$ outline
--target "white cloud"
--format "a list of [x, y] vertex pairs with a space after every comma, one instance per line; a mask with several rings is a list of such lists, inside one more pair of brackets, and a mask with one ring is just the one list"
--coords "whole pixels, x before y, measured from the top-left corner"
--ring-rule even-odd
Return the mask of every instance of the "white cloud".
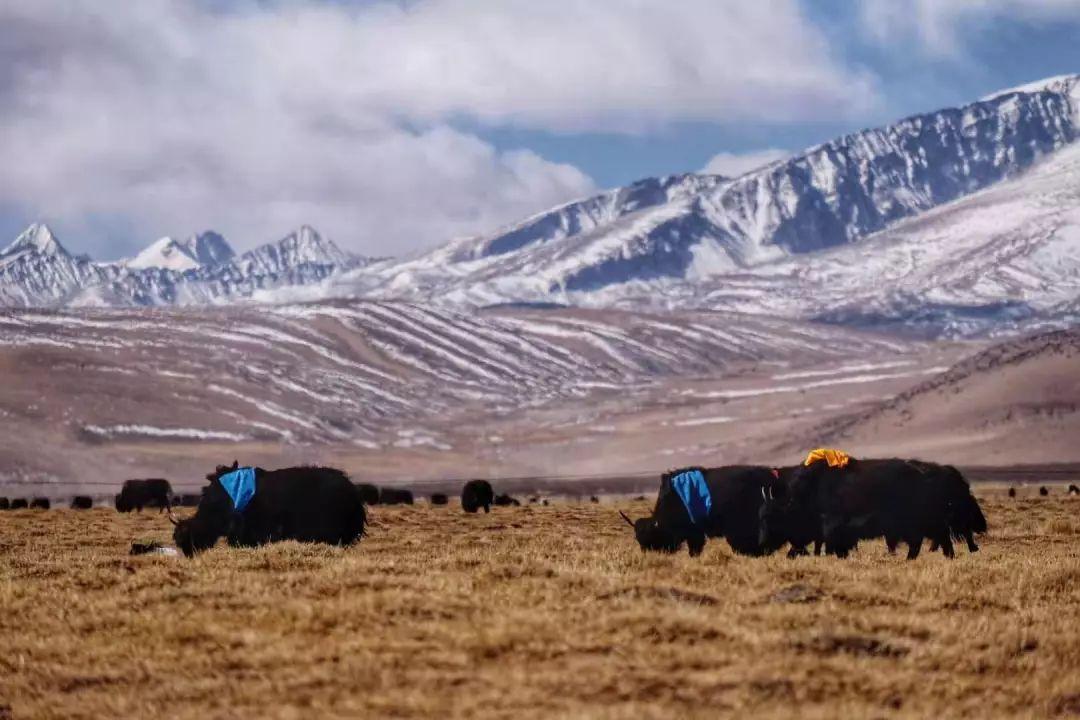
[[769, 148], [740, 154], [723, 152], [712, 157], [701, 172], [708, 174], [715, 174], [730, 177], [736, 177], [772, 162], [786, 158], [791, 155], [790, 151], [774, 148]]
[[504, 152], [454, 124], [506, 125], [535, 130], [641, 132], [674, 120], [798, 120], [860, 114], [877, 99], [873, 81], [836, 63], [824, 39], [792, 0], [747, 3], [572, 0], [426, 0], [406, 4], [370, 3], [354, 7], [295, 0], [275, 5], [251, 2], [221, 14], [182, 0], [145, 0], [117, 5], [88, 0], [6, 0], [0, 11], [0, 202], [56, 222], [77, 248], [77, 232], [116, 226], [145, 239], [214, 226], [243, 247], [272, 238], [303, 222], [311, 223], [354, 251], [395, 254], [459, 235], [480, 232], [594, 190], [591, 179], [572, 166], [554, 163], [526, 150]]
[[863, 0], [859, 7], [861, 26], [874, 41], [907, 47], [913, 38], [921, 50], [932, 55], [944, 57], [961, 55], [964, 49], [961, 35], [976, 29], [979, 24], [998, 19], [1010, 19], [1031, 22], [1045, 22], [1065, 19], [1080, 20], [1080, 3], [1076, 0], [903, 0]]

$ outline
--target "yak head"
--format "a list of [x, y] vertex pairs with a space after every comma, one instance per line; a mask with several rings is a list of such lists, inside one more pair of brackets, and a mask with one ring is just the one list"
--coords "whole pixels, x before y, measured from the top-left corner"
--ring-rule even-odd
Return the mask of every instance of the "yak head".
[[671, 531], [665, 528], [652, 516], [641, 518], [635, 521], [630, 519], [626, 514], [620, 511], [622, 518], [633, 528], [637, 542], [643, 551], [651, 551], [669, 553], [677, 552], [682, 543]]
[[170, 519], [175, 526], [173, 535], [175, 544], [188, 558], [213, 546], [219, 538], [228, 533], [234, 520], [232, 500], [217, 478], [238, 468], [238, 461], [231, 466], [218, 466], [215, 471], [206, 476], [210, 484], [203, 488], [201, 500], [194, 516], [184, 520], [178, 520], [170, 513]]

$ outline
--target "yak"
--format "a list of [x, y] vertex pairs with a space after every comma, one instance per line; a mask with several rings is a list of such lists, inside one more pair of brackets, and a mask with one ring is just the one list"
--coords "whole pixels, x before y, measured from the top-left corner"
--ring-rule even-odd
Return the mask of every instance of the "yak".
[[[969, 552], [977, 552], [979, 548], [974, 539], [974, 535], [987, 532], [987, 524], [981, 508], [971, 492], [969, 483], [956, 467], [917, 460], [909, 460], [911, 464], [922, 472], [945, 486], [948, 506], [948, 525], [952, 539], [965, 541]], [[932, 540], [930, 551], [938, 550], [938, 543]], [[889, 552], [896, 550], [893, 544]]]
[[0, 510], [8, 510], [10, 507], [10, 500], [6, 497], [0, 497]]
[[240, 468], [236, 462], [231, 466], [218, 466], [214, 472], [207, 475], [208, 484], [204, 489], [195, 515], [186, 520], [177, 520], [169, 514], [175, 525], [174, 542], [188, 558], [210, 548], [224, 535], [232, 547], [251, 547], [277, 541], [290, 540], [346, 546], [364, 536], [366, 517], [362, 495], [341, 470], [323, 467], [294, 467], [270, 471], [259, 468]]
[[414, 504], [414, 498], [413, 494], [410, 490], [398, 488], [383, 487], [379, 489], [379, 504], [386, 505], [392, 505], [405, 504], [410, 505]]
[[1080, 495], [1080, 487], [1074, 484], [1070, 484], [1067, 491], [1069, 495]]
[[494, 501], [494, 491], [489, 481], [476, 479], [466, 482], [461, 492], [461, 502], [463, 510], [467, 513], [476, 513], [482, 508], [486, 514], [490, 512], [490, 508]]
[[497, 506], [521, 506], [521, 502], [508, 494], [500, 494], [495, 496], [494, 503]]
[[1014, 487], [1010, 487], [1008, 491], [1008, 496], [1011, 498], [1015, 498], [1017, 494], [1015, 489]]
[[637, 541], [643, 551], [676, 552], [686, 543], [690, 556], [700, 555], [708, 538], [724, 537], [734, 552], [758, 557], [777, 549], [760, 542], [758, 527], [759, 510], [764, 501], [762, 489], [774, 478], [769, 468], [753, 466], [729, 466], [714, 468], [691, 467], [669, 472], [662, 476], [660, 489], [652, 515], [635, 521], [620, 511], [623, 518], [634, 530]]
[[173, 501], [173, 493], [170, 483], [166, 480], [161, 478], [141, 479], [128, 480], [124, 482], [120, 492], [115, 499], [115, 508], [120, 512], [142, 511], [146, 507], [159, 507], [159, 512], [170, 509]]
[[373, 484], [367, 483], [354, 483], [366, 505], [375, 505], [379, 504], [380, 498], [379, 488]]
[[70, 506], [72, 509], [83, 510], [91, 509], [93, 506], [93, 500], [90, 496], [82, 495], [72, 497]]
[[433, 493], [429, 499], [431, 505], [444, 506], [448, 504], [449, 500], [448, 496], [443, 493]]
[[779, 549], [785, 542], [791, 544], [787, 557], [792, 558], [809, 554], [807, 546], [813, 543], [815, 557], [820, 555], [824, 542], [821, 525], [817, 516], [812, 513], [801, 512], [798, 505], [789, 502], [789, 488], [800, 466], [789, 466], [770, 470], [772, 477], [763, 488], [762, 493], [763, 501], [760, 507], [758, 516], [759, 544]]
[[1048, 496], [1049, 494], [1049, 490], [1044, 486], [1039, 487], [1039, 492], [1040, 496]]
[[844, 558], [863, 539], [884, 537], [889, 548], [894, 549], [901, 542], [907, 543], [909, 560], [917, 558], [924, 538], [930, 538], [950, 559], [955, 553], [951, 540], [953, 533], [981, 532], [986, 526], [980, 510], [977, 519], [964, 498], [970, 496], [966, 481], [942, 480], [938, 472], [927, 472], [926, 465], [899, 459], [851, 459], [845, 467], [831, 467], [823, 460], [793, 469], [784, 480], [784, 492], [774, 501], [782, 507], [771, 508], [763, 513], [771, 522], [761, 522], [761, 543], [769, 545], [782, 544], [786, 539], [794, 544], [820, 538], [824, 543], [826, 552]]
[[29, 507], [33, 509], [49, 510], [51, 506], [50, 498], [42, 497], [35, 497], [30, 500]]
[[10, 509], [14, 510], [19, 509], [24, 509], [28, 508], [29, 504], [26, 498], [16, 498], [11, 500]]

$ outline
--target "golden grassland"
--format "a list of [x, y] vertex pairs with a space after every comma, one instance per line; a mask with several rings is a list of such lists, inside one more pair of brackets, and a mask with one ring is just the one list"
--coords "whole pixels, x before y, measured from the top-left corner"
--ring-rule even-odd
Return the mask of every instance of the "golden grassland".
[[[886, 555], [882, 541], [865, 543], [850, 560], [735, 557], [724, 542], [711, 541], [702, 557], [642, 555], [611, 504], [556, 503], [549, 507], [495, 508], [490, 515], [467, 516], [457, 507], [373, 508], [378, 527], [356, 547], [342, 549], [285, 543], [254, 550], [215, 549], [196, 560], [126, 555], [132, 540], [169, 538], [169, 523], [156, 512], [122, 517], [109, 509], [0, 512], [0, 701], [14, 717], [158, 717], [544, 717], [646, 718], [744, 716], [822, 718], [843, 717], [1080, 717], [1080, 501], [1063, 497], [1008, 499], [1001, 490], [980, 492], [991, 527], [977, 555], [959, 548], [956, 561], [926, 552], [914, 563]], [[635, 515], [647, 512], [646, 502], [623, 502]]]

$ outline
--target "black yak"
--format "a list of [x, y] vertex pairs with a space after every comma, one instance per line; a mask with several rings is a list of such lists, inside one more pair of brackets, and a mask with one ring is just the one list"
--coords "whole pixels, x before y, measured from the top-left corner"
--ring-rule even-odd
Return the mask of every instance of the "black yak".
[[590, 502], [596, 504], [600, 503], [600, 498], [594, 495], [590, 497]]
[[412, 492], [406, 489], [386, 487], [379, 488], [379, 504], [384, 505], [392, 505], [405, 504], [410, 505], [414, 504], [414, 497]]
[[93, 499], [89, 496], [81, 495], [79, 496], [74, 496], [71, 501], [70, 507], [73, 509], [84, 510], [93, 508]]
[[482, 508], [486, 514], [490, 512], [490, 508], [494, 501], [494, 491], [489, 481], [476, 479], [466, 482], [461, 492], [461, 502], [463, 510], [467, 513], [475, 513]]
[[1017, 494], [1016, 491], [1015, 487], [1010, 487], [1008, 491], [1008, 496], [1012, 498], [1015, 498]]
[[495, 496], [494, 503], [497, 506], [520, 506], [521, 502], [508, 494], [500, 494]]
[[1040, 496], [1048, 496], [1049, 494], [1049, 490], [1044, 486], [1039, 487], [1039, 492]]
[[379, 488], [373, 484], [367, 483], [354, 483], [359, 492], [363, 500], [366, 505], [375, 505], [379, 504], [380, 496]]
[[146, 507], [159, 507], [159, 512], [171, 508], [173, 497], [173, 492], [170, 484], [167, 480], [159, 478], [141, 480], [137, 479], [125, 481], [120, 492], [115, 499], [115, 508], [120, 512], [142, 511]]
[[269, 471], [259, 468], [241, 468], [235, 462], [232, 467], [220, 466], [206, 478], [210, 482], [204, 489], [196, 514], [187, 520], [175, 521], [174, 540], [177, 547], [188, 557], [212, 547], [220, 537], [227, 535], [228, 543], [234, 547], [250, 547], [283, 540], [341, 545], [349, 545], [363, 536], [366, 517], [362, 496], [342, 471], [323, 467], [295, 467]]
[[14, 510], [19, 509], [27, 509], [29, 504], [26, 498], [16, 498], [11, 500], [10, 509]]
[[622, 516], [633, 528], [640, 547], [644, 550], [674, 553], [686, 542], [691, 557], [701, 554], [707, 537], [724, 537], [735, 552], [747, 555], [761, 555], [776, 549], [760, 543], [758, 527], [759, 510], [764, 501], [763, 489], [774, 478], [769, 468], [750, 466], [730, 466], [715, 468], [686, 468], [664, 474], [652, 516], [634, 521], [621, 512]]
[[1080, 495], [1080, 487], [1074, 484], [1070, 484], [1068, 487], [1068, 495]]
[[35, 497], [30, 501], [29, 508], [34, 509], [49, 510], [51, 506], [51, 503], [49, 499], [45, 497]]
[[447, 495], [443, 493], [433, 493], [430, 497], [430, 502], [432, 505], [443, 506], [448, 505], [449, 499]]
[[0, 497], [0, 510], [8, 510], [10, 507], [10, 500], [6, 497]]
[[[980, 532], [981, 510], [976, 518], [963, 498], [971, 495], [961, 477], [962, 488], [953, 481], [942, 481], [938, 474], [924, 471], [925, 464], [896, 459], [851, 459], [844, 467], [831, 467], [822, 459], [794, 469], [785, 480], [783, 497], [775, 501], [782, 505], [781, 510], [770, 515], [773, 522], [760, 525], [762, 544], [778, 544], [793, 537], [802, 542], [819, 529], [826, 551], [845, 558], [860, 540], [883, 536], [892, 550], [901, 542], [908, 544], [908, 559], [917, 558], [924, 538], [931, 538], [947, 557], [954, 557], [952, 522], [961, 531]], [[963, 509], [954, 509], [959, 502]]]
[[[969, 483], [956, 467], [911, 459], [910, 463], [934, 481], [945, 485], [949, 529], [952, 540], [964, 540], [970, 553], [977, 552], [979, 548], [974, 539], [974, 535], [987, 532], [987, 524], [981, 508], [971, 492]], [[939, 547], [937, 542], [932, 540], [931, 551], [936, 551]], [[895, 550], [895, 545], [890, 547], [890, 551]]]

